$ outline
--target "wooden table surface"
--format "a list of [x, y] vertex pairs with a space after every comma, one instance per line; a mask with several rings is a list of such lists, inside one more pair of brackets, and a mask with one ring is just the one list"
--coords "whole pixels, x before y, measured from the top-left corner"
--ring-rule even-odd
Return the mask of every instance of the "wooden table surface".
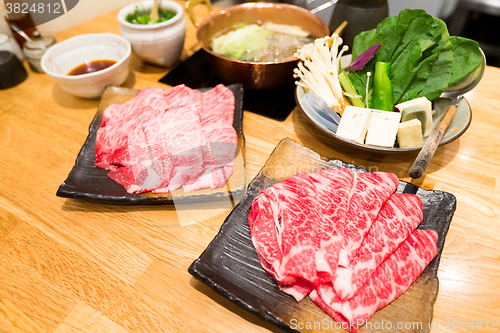
[[[263, 332], [280, 330], [233, 304], [190, 275], [186, 270], [213, 239], [230, 210], [206, 208], [178, 213], [169, 205], [141, 206], [121, 206], [59, 198], [55, 194], [60, 184], [65, 180], [88, 133], [88, 127], [96, 112], [99, 101], [76, 98], [63, 91], [46, 75], [29, 71], [28, 79], [16, 87], [0, 92], [0, 333], [49, 332]], [[440, 287], [434, 310], [435, 332], [475, 332], [500, 327], [500, 114], [500, 69], [487, 67], [483, 80], [467, 97], [473, 112], [472, 125], [460, 139], [438, 149], [423, 178], [411, 182], [426, 189], [444, 190], [455, 195], [458, 203], [447, 237], [438, 273]], [[317, 131], [296, 108], [284, 122], [277, 122], [245, 111], [243, 120], [246, 143], [246, 169], [248, 182], [256, 175], [278, 142], [284, 137], [289, 137], [322, 154], [374, 170], [393, 172], [409, 182], [408, 171], [417, 153], [377, 154], [354, 150], [336, 142]], [[131, 73], [124, 86], [140, 89], [144, 87], [167, 87], [157, 81], [169, 70], [147, 65], [135, 58], [131, 62]], [[102, 32], [120, 33], [115, 12], [57, 34], [58, 41], [83, 33]], [[183, 60], [198, 49], [193, 25], [188, 20]], [[181, 227], [181, 220], [190, 221], [190, 225]], [[451, 328], [453, 319], [458, 320], [455, 330]]]

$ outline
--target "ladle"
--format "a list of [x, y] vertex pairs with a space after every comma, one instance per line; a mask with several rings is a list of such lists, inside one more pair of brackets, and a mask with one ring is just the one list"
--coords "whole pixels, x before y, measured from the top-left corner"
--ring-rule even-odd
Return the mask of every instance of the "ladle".
[[453, 86], [449, 87], [445, 92], [441, 94], [440, 98], [451, 98], [450, 105], [446, 107], [414, 162], [410, 169], [409, 173], [410, 177], [415, 179], [421, 177], [440, 143], [445, 132], [449, 126], [456, 112], [456, 108], [462, 99], [464, 94], [473, 89], [479, 82], [483, 76], [486, 65], [486, 59], [482, 50], [483, 61], [476, 70]]

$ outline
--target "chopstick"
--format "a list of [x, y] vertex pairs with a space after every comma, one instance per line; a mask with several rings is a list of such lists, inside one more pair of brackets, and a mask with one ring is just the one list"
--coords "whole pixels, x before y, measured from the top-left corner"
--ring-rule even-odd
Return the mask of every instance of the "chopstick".
[[333, 34], [331, 35], [336, 34], [340, 36], [348, 23], [347, 21], [343, 21], [336, 29], [333, 33]]

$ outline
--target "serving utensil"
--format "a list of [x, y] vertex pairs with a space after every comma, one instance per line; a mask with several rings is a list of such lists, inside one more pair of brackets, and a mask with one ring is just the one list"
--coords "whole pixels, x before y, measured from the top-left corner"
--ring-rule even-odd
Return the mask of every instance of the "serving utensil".
[[463, 98], [463, 95], [474, 88], [479, 82], [483, 76], [486, 65], [486, 59], [484, 54], [481, 49], [483, 57], [483, 61], [475, 71], [455, 85], [448, 88], [440, 97], [445, 98], [451, 98], [450, 105], [445, 108], [438, 121], [426, 141], [410, 169], [409, 173], [410, 177], [416, 179], [421, 177], [434, 154], [442, 139], [445, 132], [449, 126], [455, 114], [457, 106]]
[[31, 38], [21, 29], [15, 24], [14, 23], [10, 23], [11, 28], [22, 37], [27, 41], [31, 41]]
[[326, 120], [330, 123], [331, 128], [330, 129], [336, 132], [341, 118], [340, 115], [328, 106], [326, 104], [317, 94], [310, 90], [305, 95], [304, 93], [303, 102], [315, 115], [316, 116], [322, 118]]
[[159, 0], [154, 0], [153, 5], [151, 9], [150, 16], [150, 21], [154, 21], [153, 22], [159, 19], [158, 1]]

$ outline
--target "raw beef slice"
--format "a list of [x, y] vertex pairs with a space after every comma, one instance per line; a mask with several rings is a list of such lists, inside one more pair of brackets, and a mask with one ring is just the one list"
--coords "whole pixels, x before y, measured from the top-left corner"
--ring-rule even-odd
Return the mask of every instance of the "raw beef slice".
[[304, 173], [299, 173], [294, 176], [283, 181], [268, 189], [277, 198], [279, 210], [279, 224], [276, 228], [280, 245], [283, 255], [283, 260], [280, 269], [281, 274], [303, 278], [316, 285], [318, 282], [315, 259], [315, 254], [319, 248], [319, 244], [317, 234], [317, 223], [320, 219], [318, 212], [318, 204], [315, 186], [312, 183], [308, 175]]
[[370, 319], [377, 310], [389, 304], [407, 290], [437, 254], [437, 233], [432, 230], [415, 230], [386, 260], [381, 263], [369, 280], [355, 296], [345, 302], [339, 300], [331, 284], [321, 284], [310, 296], [316, 304], [338, 321], [347, 324], [349, 331], [355, 332]]
[[[150, 190], [161, 192], [172, 191], [181, 186], [183, 182], [195, 178], [202, 172], [201, 137], [201, 126], [196, 108], [200, 108], [201, 100], [201, 93], [190, 94], [191, 102], [189, 106], [182, 105], [170, 106], [166, 103], [161, 104], [158, 100], [164, 97], [162, 92], [159, 98], [157, 90], [150, 92], [158, 98], [156, 102], [167, 109], [162, 109], [146, 106], [138, 108], [136, 113], [128, 113], [119, 124], [109, 124], [99, 129], [96, 144], [96, 156], [102, 151], [108, 164], [108, 168], [114, 171], [108, 176], [123, 185], [129, 193], [138, 193]], [[142, 184], [155, 186], [153, 187], [136, 186], [140, 175], [149, 179]], [[153, 164], [163, 169], [161, 175], [154, 171]], [[161, 181], [154, 181], [157, 177], [161, 177]], [[158, 151], [154, 147], [159, 147]]]
[[343, 231], [343, 242], [341, 251], [339, 253], [338, 266], [346, 267], [352, 259], [353, 252], [358, 248], [378, 213], [383, 204], [396, 190], [399, 180], [395, 174], [384, 172], [375, 172], [373, 173], [354, 173], [354, 182], [349, 196], [347, 209], [345, 217], [339, 220], [338, 228]]
[[126, 126], [124, 130], [118, 126], [107, 125], [99, 130], [98, 135], [101, 134], [103, 139], [96, 142], [96, 150], [103, 151], [106, 144], [113, 141], [113, 148], [107, 151], [105, 160], [110, 164], [106, 167], [110, 170], [109, 177], [124, 186], [128, 193], [139, 193], [147, 191], [153, 186], [168, 186], [173, 170], [173, 163], [171, 159], [171, 155], [166, 148], [165, 134], [156, 130], [161, 127], [160, 114], [155, 110], [151, 109], [146, 112], [142, 112], [133, 116], [134, 120], [129, 120], [130, 116], [124, 119], [124, 124], [135, 123], [135, 126]]
[[159, 102], [163, 100], [163, 93], [162, 89], [145, 88], [136, 96], [130, 100], [122, 104], [114, 104], [105, 109], [103, 116], [103, 120], [99, 129], [96, 135], [96, 157], [95, 166], [109, 170], [113, 170], [122, 165], [126, 165], [128, 161], [127, 151], [127, 145], [129, 141], [129, 132], [139, 125], [138, 117], [144, 118], [155, 117], [164, 110], [167, 104]]
[[192, 191], [207, 188], [217, 188], [225, 185], [233, 171], [234, 161], [236, 156], [238, 139], [237, 134], [233, 127], [233, 123], [235, 103], [235, 97], [231, 90], [219, 83], [215, 88], [203, 93], [202, 98], [202, 107], [199, 115], [204, 138], [203, 150], [204, 162], [204, 172], [200, 177], [184, 185], [183, 187], [185, 191]]
[[351, 261], [347, 267], [338, 267], [336, 273], [334, 283], [334, 288], [339, 298], [343, 300], [351, 298], [361, 286], [363, 286], [375, 271], [379, 264], [389, 256], [409, 235], [420, 223], [423, 217], [421, 200], [418, 196], [407, 193], [402, 194], [393, 194], [383, 205], [377, 217], [359, 247], [354, 253]]
[[[280, 289], [294, 297], [298, 302], [308, 294], [318, 305], [348, 330], [355, 332], [378, 310], [391, 302], [405, 291], [417, 278], [437, 253], [437, 232], [425, 230], [415, 230], [422, 218], [422, 204], [419, 198], [411, 194], [394, 194], [399, 182], [396, 175], [387, 173], [352, 173], [347, 169], [329, 169], [313, 173], [299, 173], [261, 192], [253, 202], [248, 221], [253, 244], [263, 268], [275, 279]], [[341, 266], [336, 259], [343, 253], [345, 263]]]
[[249, 228], [252, 242], [255, 248], [260, 262], [262, 266], [278, 283], [285, 284], [291, 284], [297, 281], [295, 277], [281, 275], [280, 268], [283, 257], [279, 236], [276, 228], [280, 228], [279, 221], [279, 209], [277, 199], [274, 194], [267, 190], [262, 190], [252, 203], [252, 207], [248, 217]]
[[177, 106], [167, 110], [162, 115], [162, 124], [160, 127], [160, 132], [167, 133], [166, 140], [166, 149], [171, 155], [172, 162], [174, 167], [172, 177], [167, 188], [154, 189], [153, 192], [158, 193], [175, 191], [185, 183], [195, 179], [203, 172], [202, 143], [202, 135], [201, 124], [199, 120], [198, 113], [193, 106]]
[[319, 246], [316, 234], [316, 224], [319, 218], [317, 210], [316, 189], [308, 175], [304, 173], [300, 173], [263, 191], [262, 191], [252, 204], [252, 209], [249, 215], [249, 225], [253, 243], [263, 268], [276, 280], [280, 288], [294, 297], [299, 301], [309, 293], [318, 283], [315, 260], [315, 253]]
[[[223, 186], [232, 173], [237, 142], [237, 137], [232, 124], [234, 113], [234, 94], [222, 84], [208, 92], [206, 100], [208, 113], [204, 113], [202, 105], [202, 92], [188, 88], [183, 84], [168, 90], [145, 88], [136, 96], [125, 103], [112, 105], [105, 110], [102, 123], [96, 137], [96, 166], [109, 170], [108, 176], [122, 185], [130, 193], [138, 193], [149, 191], [160, 193], [174, 191], [185, 184], [192, 190], [201, 188], [194, 185], [207, 170], [211, 171], [206, 186], [213, 188]], [[221, 143], [231, 142], [223, 150], [216, 147]], [[216, 164], [209, 148], [222, 152], [215, 155]]]
[[319, 243], [319, 248], [315, 255], [316, 267], [320, 281], [332, 281], [337, 267], [339, 251], [342, 245], [342, 231], [337, 229], [337, 225], [340, 218], [346, 214], [347, 206], [347, 199], [350, 191], [353, 185], [353, 175], [349, 169], [326, 169], [319, 172], [308, 174], [316, 188], [319, 213], [320, 217], [317, 224], [317, 235]]

